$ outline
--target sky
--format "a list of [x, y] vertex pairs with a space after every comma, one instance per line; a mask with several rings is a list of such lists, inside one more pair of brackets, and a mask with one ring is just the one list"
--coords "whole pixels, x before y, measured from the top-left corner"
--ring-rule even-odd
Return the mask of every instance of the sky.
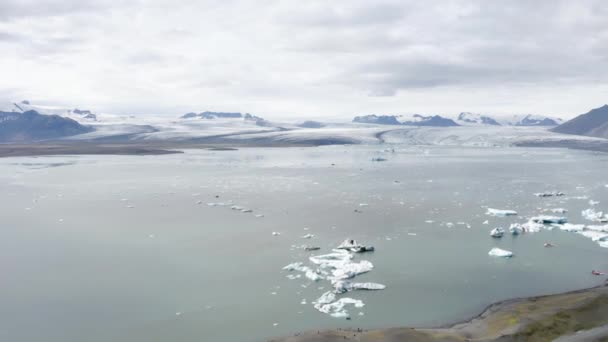
[[107, 113], [145, 115], [151, 114], [173, 115], [207, 110], [249, 112], [269, 118], [348, 118], [364, 114], [453, 114], [466, 111], [494, 114], [530, 113], [568, 118], [608, 103], [608, 0], [525, 0], [497, 1], [479, 0], [411, 1], [357, 0], [339, 1], [210, 0], [204, 1], [162, 0], [119, 1], [109, 0], [1, 0], [0, 5], [0, 101], [29, 100], [33, 103], [79, 107]]

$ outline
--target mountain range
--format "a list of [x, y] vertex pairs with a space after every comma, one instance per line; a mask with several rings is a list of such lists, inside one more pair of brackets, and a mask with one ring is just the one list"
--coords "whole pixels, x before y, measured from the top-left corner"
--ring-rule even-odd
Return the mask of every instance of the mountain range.
[[8, 112], [0, 112], [0, 142], [26, 142], [44, 140], [58, 138], [91, 132], [93, 128], [84, 126], [74, 120], [57, 115], [42, 115], [35, 111], [31, 110], [22, 113]]
[[608, 105], [604, 105], [604, 106], [594, 109], [584, 114], [582, 114], [573, 119], [566, 122], [559, 126], [554, 128], [552, 131], [558, 133], [581, 135], [604, 138], [608, 138]]
[[352, 121], [356, 123], [391, 125], [422, 126], [447, 127], [458, 126], [519, 126], [523, 127], [538, 126], [556, 126], [562, 123], [561, 119], [529, 114], [523, 115], [514, 115], [507, 117], [493, 117], [489, 115], [467, 112], [462, 112], [455, 118], [444, 117], [439, 115], [428, 115], [414, 114], [410, 116], [404, 115], [370, 115], [356, 116]]

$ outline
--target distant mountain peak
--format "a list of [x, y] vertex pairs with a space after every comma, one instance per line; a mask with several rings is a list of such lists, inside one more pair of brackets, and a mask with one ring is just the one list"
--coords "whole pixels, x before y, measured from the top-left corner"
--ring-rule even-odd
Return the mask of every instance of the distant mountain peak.
[[605, 138], [608, 138], [608, 105], [605, 105], [591, 110], [574, 118], [553, 129], [553, 131], [559, 133], [581, 135]]

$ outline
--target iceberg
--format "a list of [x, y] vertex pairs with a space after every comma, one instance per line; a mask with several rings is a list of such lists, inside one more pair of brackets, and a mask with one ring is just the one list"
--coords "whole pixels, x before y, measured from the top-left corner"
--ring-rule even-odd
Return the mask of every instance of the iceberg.
[[516, 216], [517, 214], [517, 212], [513, 210], [504, 210], [500, 209], [488, 208], [487, 211], [487, 215], [502, 217], [509, 216]]
[[326, 292], [318, 299], [314, 302], [314, 308], [321, 312], [328, 314], [333, 317], [338, 318], [349, 318], [350, 316], [348, 312], [345, 308], [346, 305], [352, 305], [357, 308], [362, 308], [365, 304], [360, 300], [355, 299], [346, 297], [336, 300], [336, 295], [331, 292]]
[[372, 246], [367, 246], [359, 244], [356, 240], [348, 239], [344, 241], [337, 247], [335, 248], [342, 250], [346, 250], [352, 252], [358, 253], [370, 251], [374, 251], [374, 247]]
[[373, 268], [373, 264], [367, 260], [363, 260], [358, 263], [348, 262], [350, 263], [345, 263], [339, 267], [336, 268], [332, 273], [334, 279], [338, 280], [343, 279], [347, 279], [352, 278], [357, 275], [371, 271]]
[[554, 192], [549, 192], [535, 193], [534, 195], [538, 197], [558, 197], [566, 195], [562, 192], [556, 191], [552, 191]]
[[509, 228], [510, 233], [513, 235], [517, 235], [521, 234], [525, 231], [522, 225], [515, 223], [516, 224], [511, 224], [511, 226]]
[[608, 222], [608, 217], [601, 211], [596, 211], [592, 208], [584, 210], [581, 213], [582, 217], [590, 221], [599, 222]]
[[573, 224], [565, 223], [567, 224], [560, 225], [559, 228], [564, 231], [571, 232], [580, 232], [584, 230], [585, 229], [585, 225], [581, 224]]
[[354, 290], [382, 290], [386, 288], [386, 286], [382, 284], [370, 282], [358, 283], [346, 281], [335, 281], [333, 284], [335, 292], [340, 294], [343, 293]]
[[490, 236], [494, 237], [495, 238], [499, 238], [503, 236], [504, 234], [504, 229], [500, 227], [499, 227], [492, 229], [490, 232]]
[[532, 217], [529, 222], [532, 222], [540, 224], [562, 224], [567, 223], [567, 219], [564, 217], [551, 216], [547, 216], [543, 215], [543, 216]]
[[488, 253], [488, 255], [496, 257], [512, 257], [513, 255], [514, 254], [510, 251], [505, 250], [498, 248], [492, 248]]

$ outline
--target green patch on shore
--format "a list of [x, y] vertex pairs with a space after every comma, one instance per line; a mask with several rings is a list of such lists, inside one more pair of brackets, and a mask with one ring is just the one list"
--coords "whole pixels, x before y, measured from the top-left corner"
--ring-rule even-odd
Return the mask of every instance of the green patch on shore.
[[584, 304], [575, 308], [565, 310], [531, 323], [526, 326], [514, 336], [516, 340], [520, 339], [534, 341], [551, 341], [561, 336], [572, 334], [578, 331], [591, 329], [603, 325], [608, 324], [608, 295], [602, 295]]

